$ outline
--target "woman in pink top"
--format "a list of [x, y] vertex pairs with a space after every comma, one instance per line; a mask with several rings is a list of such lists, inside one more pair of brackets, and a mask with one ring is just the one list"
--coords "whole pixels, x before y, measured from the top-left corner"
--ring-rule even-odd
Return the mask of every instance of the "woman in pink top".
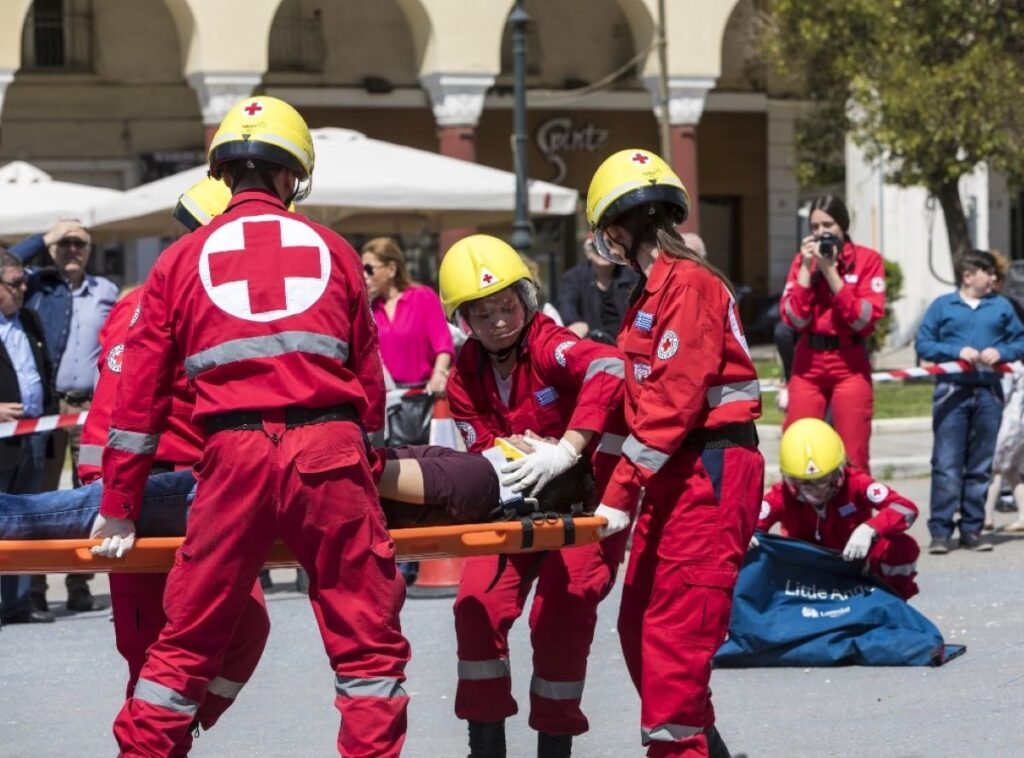
[[391, 238], [381, 237], [370, 240], [361, 250], [365, 279], [378, 331], [382, 361], [396, 383], [402, 386], [424, 386], [429, 393], [439, 395], [445, 392], [449, 370], [454, 353], [453, 343], [438, 295], [429, 287], [411, 283], [402, 251]]

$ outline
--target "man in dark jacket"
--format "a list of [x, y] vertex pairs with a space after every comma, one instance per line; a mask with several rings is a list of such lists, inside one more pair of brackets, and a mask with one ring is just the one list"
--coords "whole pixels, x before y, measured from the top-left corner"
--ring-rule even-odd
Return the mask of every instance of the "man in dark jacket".
[[587, 260], [568, 270], [562, 275], [556, 306], [566, 326], [580, 337], [588, 337], [596, 341], [613, 344], [626, 311], [630, 293], [637, 282], [637, 275], [627, 267], [617, 265], [604, 259], [598, 254], [589, 235], [583, 247]]
[[[29, 280], [19, 259], [0, 247], [0, 422], [10, 422], [56, 412], [56, 403], [51, 384], [52, 369], [39, 320], [34, 312], [24, 307], [24, 299]], [[40, 490], [46, 451], [47, 433], [36, 433], [0, 439], [0, 490], [12, 494], [31, 494]], [[30, 577], [26, 575], [0, 577], [0, 624], [54, 622], [54, 615], [45, 610], [33, 607], [30, 598]]]

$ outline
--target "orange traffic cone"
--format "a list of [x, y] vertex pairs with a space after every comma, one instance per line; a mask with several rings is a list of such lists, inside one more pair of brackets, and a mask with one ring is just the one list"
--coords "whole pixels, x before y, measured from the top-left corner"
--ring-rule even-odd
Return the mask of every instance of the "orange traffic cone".
[[442, 558], [420, 561], [418, 574], [415, 582], [407, 588], [407, 597], [414, 598], [447, 598], [456, 597], [465, 558]]

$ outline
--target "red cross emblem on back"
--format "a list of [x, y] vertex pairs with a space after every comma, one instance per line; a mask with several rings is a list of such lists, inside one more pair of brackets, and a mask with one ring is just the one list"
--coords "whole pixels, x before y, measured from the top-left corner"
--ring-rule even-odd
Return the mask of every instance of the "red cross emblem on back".
[[638, 152], [630, 159], [634, 162], [643, 165], [649, 161], [649, 157], [643, 154]]
[[244, 249], [223, 251], [211, 254], [209, 260], [210, 280], [213, 287], [237, 281], [246, 281], [250, 310], [253, 314], [287, 310], [286, 277], [299, 277], [317, 279], [321, 278], [321, 262], [319, 248], [311, 246], [282, 246], [280, 221], [252, 221], [243, 224]]
[[259, 103], [254, 101], [248, 105], [243, 108], [249, 116], [254, 116], [258, 112], [263, 110], [263, 107]]

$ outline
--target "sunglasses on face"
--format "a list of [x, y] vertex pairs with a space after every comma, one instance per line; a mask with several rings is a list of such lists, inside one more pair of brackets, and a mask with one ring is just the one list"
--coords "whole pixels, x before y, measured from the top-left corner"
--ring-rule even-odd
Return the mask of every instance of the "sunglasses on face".
[[18, 290], [24, 287], [27, 287], [29, 281], [28, 278], [23, 276], [17, 279], [9, 280], [0, 279], [0, 283], [13, 290]]
[[75, 238], [66, 238], [58, 241], [57, 245], [60, 247], [82, 249], [88, 247], [89, 243], [83, 240]]
[[376, 266], [368, 263], [364, 263], [363, 266], [364, 275], [370, 277], [374, 275], [376, 270], [384, 267], [384, 264], [380, 264]]

